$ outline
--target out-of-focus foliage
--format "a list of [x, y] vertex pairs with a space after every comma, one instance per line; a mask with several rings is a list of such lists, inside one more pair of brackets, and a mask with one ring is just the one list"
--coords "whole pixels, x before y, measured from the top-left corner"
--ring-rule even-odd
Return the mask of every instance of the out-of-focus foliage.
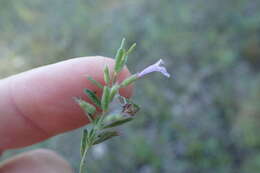
[[[3, 77], [38, 66], [56, 62], [74, 57], [94, 55], [114, 56], [122, 37], [126, 37], [129, 43], [137, 42], [137, 49], [129, 59], [131, 71], [137, 71], [161, 58], [165, 60], [173, 78], [169, 80], [162, 79], [161, 75], [155, 75], [152, 80], [145, 80], [136, 85], [136, 95], [142, 110], [135, 122], [123, 129], [124, 136], [98, 146], [94, 150], [88, 162], [90, 172], [96, 172], [153, 173], [157, 172], [176, 173], [242, 173], [247, 172], [256, 173], [260, 172], [260, 137], [258, 133], [260, 126], [260, 15], [260, 0], [220, 0], [216, 1], [200, 0], [108, 0], [104, 1], [84, 0], [0, 0], [0, 75]], [[69, 160], [76, 169], [79, 159], [79, 130], [52, 139], [34, 147], [46, 147], [56, 150]], [[6, 152], [6, 157], [18, 151]]]

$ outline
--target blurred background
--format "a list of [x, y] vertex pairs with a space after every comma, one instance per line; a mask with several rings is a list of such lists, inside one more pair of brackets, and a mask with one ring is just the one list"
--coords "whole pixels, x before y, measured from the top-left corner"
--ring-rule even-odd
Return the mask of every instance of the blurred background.
[[[260, 136], [258, 131], [260, 126], [260, 0], [220, 0], [216, 1], [200, 0], [108, 0], [104, 1], [88, 0], [0, 0], [0, 74], [1, 78], [40, 66], [76, 57], [98, 55], [113, 57], [123, 37], [127, 38], [128, 46], [134, 42], [138, 45], [135, 51], [129, 58], [129, 67], [132, 72], [137, 71], [161, 58], [165, 59], [169, 71], [172, 75], [171, 79], [167, 80], [160, 74], [153, 75], [149, 80], [143, 80], [137, 84], [135, 93], [138, 103], [143, 107], [135, 121], [128, 124], [122, 131], [124, 135], [98, 146], [93, 149], [88, 158], [89, 172], [126, 173], [260, 173]], [[79, 161], [80, 129], [75, 131], [54, 137], [46, 142], [21, 150], [14, 150], [5, 153], [4, 159], [12, 156], [22, 151], [41, 147], [55, 150], [64, 157], [77, 169]]]

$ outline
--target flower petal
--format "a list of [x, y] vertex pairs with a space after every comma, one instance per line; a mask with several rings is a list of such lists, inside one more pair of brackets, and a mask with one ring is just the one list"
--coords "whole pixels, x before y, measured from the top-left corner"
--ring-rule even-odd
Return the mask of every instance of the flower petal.
[[162, 65], [164, 65], [164, 61], [161, 59], [154, 64], [149, 66], [139, 73], [137, 74], [139, 78], [140, 78], [150, 73], [155, 72], [160, 72], [167, 77], [170, 77], [170, 75], [167, 71], [165, 67]]

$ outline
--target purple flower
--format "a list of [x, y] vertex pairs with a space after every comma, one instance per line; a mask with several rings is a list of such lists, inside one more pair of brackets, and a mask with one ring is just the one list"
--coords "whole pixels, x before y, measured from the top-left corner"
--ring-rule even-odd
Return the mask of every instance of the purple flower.
[[150, 73], [155, 72], [160, 72], [164, 75], [169, 78], [170, 76], [170, 75], [167, 71], [165, 67], [162, 65], [164, 65], [164, 61], [161, 59], [154, 64], [149, 66], [142, 71], [137, 74], [138, 78], [140, 78]]

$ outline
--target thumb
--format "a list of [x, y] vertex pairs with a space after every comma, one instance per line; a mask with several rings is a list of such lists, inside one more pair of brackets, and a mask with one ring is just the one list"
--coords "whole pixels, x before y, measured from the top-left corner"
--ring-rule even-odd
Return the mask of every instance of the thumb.
[[73, 172], [67, 161], [66, 161], [62, 158], [52, 151], [44, 149], [40, 149], [36, 150], [24, 153], [17, 156], [0, 164], [0, 172], [3, 173], [71, 173]]

